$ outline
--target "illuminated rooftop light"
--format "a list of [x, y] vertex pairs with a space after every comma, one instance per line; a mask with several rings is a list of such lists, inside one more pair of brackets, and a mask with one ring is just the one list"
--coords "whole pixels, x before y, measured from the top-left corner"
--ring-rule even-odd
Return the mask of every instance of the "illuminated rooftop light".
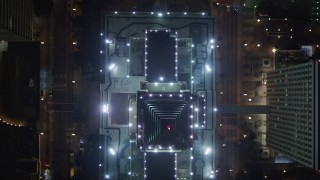
[[130, 46], [130, 43], [128, 43], [125, 45]]
[[155, 82], [154, 85], [157, 86], [158, 86], [158, 82]]
[[257, 22], [260, 22], [260, 19], [257, 19]]
[[134, 12], [133, 10], [132, 14], [136, 14], [135, 10]]
[[114, 41], [107, 39], [106, 39], [105, 42], [106, 44], [110, 44]]
[[109, 151], [111, 155], [115, 155], [116, 153], [114, 149], [113, 148], [109, 148]]
[[129, 108], [130, 113], [133, 109], [132, 107], [129, 107]]
[[103, 36], [103, 33], [100, 33], [100, 36]]
[[108, 105], [109, 104], [106, 104], [102, 106], [102, 109], [103, 113], [108, 113], [108, 108], [109, 110]]
[[155, 12], [151, 12], [152, 16], [154, 13]]
[[205, 14], [205, 12], [200, 13], [204, 16]]
[[211, 39], [210, 42], [211, 43], [213, 44], [214, 43], [214, 39]]
[[158, 13], [158, 17], [162, 17], [164, 15], [162, 13]]
[[210, 147], [206, 147], [208, 148], [205, 148], [204, 154], [207, 155], [210, 153], [211, 153], [212, 149]]
[[184, 15], [187, 15], [187, 12], [184, 12]]
[[211, 72], [211, 68], [207, 63], [205, 66], [207, 72]]
[[110, 175], [106, 174], [105, 177], [106, 179], [110, 179]]
[[113, 70], [115, 66], [114, 62], [113, 64], [109, 64], [111, 65], [107, 68], [110, 70]]
[[218, 109], [216, 108], [212, 109], [215, 111], [213, 112], [217, 112]]
[[167, 12], [167, 15], [170, 15], [170, 12]]
[[257, 43], [257, 47], [260, 47], [262, 45], [258, 44]]

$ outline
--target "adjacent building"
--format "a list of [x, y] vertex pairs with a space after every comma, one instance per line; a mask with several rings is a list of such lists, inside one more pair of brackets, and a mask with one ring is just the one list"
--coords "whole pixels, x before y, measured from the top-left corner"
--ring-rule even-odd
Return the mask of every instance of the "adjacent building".
[[32, 40], [32, 30], [33, 10], [33, 1], [31, 0], [25, 0], [21, 1], [17, 0], [3, 0], [1, 1], [0, 2], [0, 40], [8, 41], [9, 40]]
[[267, 78], [268, 85], [267, 88], [267, 92], [270, 111], [267, 122], [267, 146], [274, 150], [277, 153], [279, 153], [285, 156], [301, 165], [317, 169], [319, 169], [319, 139], [318, 135], [319, 127], [319, 86], [319, 62], [310, 61], [310, 62], [278, 69], [269, 72]]

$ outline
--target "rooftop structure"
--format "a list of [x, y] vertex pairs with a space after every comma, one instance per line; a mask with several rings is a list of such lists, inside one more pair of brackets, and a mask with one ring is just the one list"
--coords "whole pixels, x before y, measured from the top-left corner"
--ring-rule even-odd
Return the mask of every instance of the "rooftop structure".
[[[100, 124], [101, 145], [100, 162], [100, 178], [121, 179], [129, 178], [134, 179], [177, 179], [183, 178], [190, 179], [195, 176], [205, 179], [213, 178], [215, 167], [213, 157], [215, 117], [214, 82], [213, 74], [214, 60], [214, 46], [215, 40], [213, 39], [214, 21], [212, 17], [207, 16], [205, 12], [194, 13], [182, 12], [178, 13], [170, 12], [133, 12], [124, 13], [116, 12], [103, 14], [101, 35], [102, 39], [101, 60], [102, 67], [107, 67], [100, 70], [104, 81], [101, 84], [101, 94], [102, 114]], [[155, 159], [167, 159], [166, 163]], [[120, 162], [120, 167], [116, 165]]]

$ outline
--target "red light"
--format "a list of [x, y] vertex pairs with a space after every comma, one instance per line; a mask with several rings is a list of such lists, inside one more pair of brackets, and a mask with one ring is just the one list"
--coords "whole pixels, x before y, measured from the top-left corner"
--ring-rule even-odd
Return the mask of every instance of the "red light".
[[167, 130], [171, 131], [169, 130], [171, 130], [171, 126], [169, 125], [166, 126]]

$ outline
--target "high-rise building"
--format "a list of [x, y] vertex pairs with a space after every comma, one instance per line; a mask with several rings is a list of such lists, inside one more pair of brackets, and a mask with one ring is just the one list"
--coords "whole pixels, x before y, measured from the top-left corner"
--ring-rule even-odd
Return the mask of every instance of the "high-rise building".
[[267, 122], [267, 146], [274, 150], [275, 152], [283, 155], [297, 163], [304, 166], [310, 167], [315, 169], [319, 169], [319, 139], [318, 135], [319, 127], [319, 90], [318, 86], [319, 80], [319, 62], [310, 61], [310, 62], [278, 69], [268, 72], [267, 84], [267, 92], [270, 110]]
[[32, 0], [22, 0], [24, 1], [16, 0], [1, 0], [0, 3], [0, 40], [8, 41], [9, 40], [32, 40], [32, 29], [33, 9], [33, 5]]

